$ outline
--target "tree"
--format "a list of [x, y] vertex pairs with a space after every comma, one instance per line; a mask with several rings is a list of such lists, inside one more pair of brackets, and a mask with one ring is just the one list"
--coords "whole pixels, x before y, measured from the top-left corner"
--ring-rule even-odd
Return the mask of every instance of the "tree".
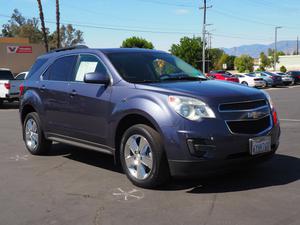
[[234, 70], [235, 68], [234, 63], [236, 56], [231, 55], [229, 56], [228, 57], [226, 62], [227, 66], [227, 69], [230, 70]]
[[174, 55], [182, 59], [191, 65], [197, 68], [201, 68], [200, 66], [202, 58], [201, 51], [202, 53], [202, 41], [200, 37], [195, 37], [191, 38], [187, 37], [184, 37], [180, 39], [180, 43], [178, 44], [173, 44], [171, 47], [170, 52]]
[[28, 38], [31, 43], [40, 43], [42, 40], [42, 33], [39, 29], [38, 24], [39, 24], [39, 20], [37, 18], [27, 19], [24, 17], [22, 15], [17, 9], [14, 9], [10, 19], [7, 23], [2, 26], [2, 32], [1, 36], [6, 37], [13, 37]]
[[154, 49], [154, 48], [153, 44], [145, 39], [138, 37], [134, 37], [136, 36], [128, 38], [127, 39], [123, 41], [121, 48], [141, 48], [150, 49]]
[[218, 48], [212, 48], [214, 49], [209, 49], [208, 51], [210, 63], [213, 69], [223, 69], [218, 67], [220, 59], [221, 59], [222, 55], [226, 54], [225, 53], [224, 51]]
[[280, 72], [285, 73], [287, 72], [287, 69], [283, 64], [280, 68]]
[[264, 52], [261, 52], [260, 55], [260, 67], [262, 70], [262, 71], [266, 70], [264, 69], [271, 66], [271, 62], [269, 58], [269, 56], [268, 58]]
[[56, 0], [56, 29], [57, 35], [56, 33], [57, 37], [57, 48], [60, 48], [60, 15], [59, 4], [59, 0]]
[[[74, 46], [78, 44], [84, 43], [83, 34], [83, 32], [79, 30], [77, 30], [70, 24], [69, 24], [66, 26], [62, 25], [59, 32], [60, 34], [60, 47], [64, 47], [62, 48]], [[57, 36], [57, 32], [55, 30], [49, 37], [50, 49], [54, 49], [57, 48], [58, 45], [57, 40], [58, 40]]]
[[251, 56], [247, 55], [241, 55], [241, 56], [236, 58], [234, 62], [235, 66], [239, 72], [248, 72], [246, 71], [252, 72], [253, 70], [254, 63], [254, 59]]
[[48, 52], [49, 49], [48, 44], [47, 32], [46, 30], [43, 11], [41, 0], [37, 0], [39, 10], [39, 14], [41, 22], [41, 26], [42, 30], [44, 43], [46, 52]]

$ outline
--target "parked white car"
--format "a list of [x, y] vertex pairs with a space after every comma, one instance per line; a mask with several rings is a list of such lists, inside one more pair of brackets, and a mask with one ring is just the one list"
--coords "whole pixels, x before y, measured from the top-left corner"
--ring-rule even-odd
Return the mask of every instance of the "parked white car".
[[27, 71], [23, 72], [22, 72], [18, 74], [15, 78], [15, 80], [25, 80], [29, 72]]
[[19, 82], [15, 80], [15, 79], [12, 73], [9, 69], [4, 68], [0, 68], [0, 105], [6, 100], [10, 102], [12, 102], [16, 100], [19, 100]]
[[252, 74], [236, 74], [235, 76], [239, 79], [239, 83], [247, 86], [254, 87], [266, 87], [267, 85], [263, 78], [259, 78], [256, 76]]

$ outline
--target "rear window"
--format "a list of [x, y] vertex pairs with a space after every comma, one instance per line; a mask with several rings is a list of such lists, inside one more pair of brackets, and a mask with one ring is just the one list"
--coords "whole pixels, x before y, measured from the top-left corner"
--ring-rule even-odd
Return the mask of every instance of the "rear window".
[[41, 59], [37, 59], [36, 61], [31, 68], [27, 76], [27, 80], [28, 79], [47, 62], [47, 59], [43, 58]]
[[0, 80], [14, 80], [14, 76], [13, 75], [10, 71], [6, 70], [2, 70], [1, 72], [0, 70]]

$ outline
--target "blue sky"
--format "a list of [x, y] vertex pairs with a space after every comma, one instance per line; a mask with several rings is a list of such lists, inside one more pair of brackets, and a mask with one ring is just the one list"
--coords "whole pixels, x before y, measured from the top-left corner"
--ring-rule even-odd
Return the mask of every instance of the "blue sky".
[[[83, 0], [60, 0], [61, 4], [61, 22], [76, 24], [75, 27], [83, 31], [86, 44], [91, 47], [119, 47], [124, 39], [134, 35], [142, 37], [152, 41], [156, 49], [169, 50], [172, 43], [178, 43], [181, 36], [191, 36], [200, 34], [202, 30], [203, 11], [198, 9], [204, 0]], [[213, 5], [213, 8], [207, 10], [207, 23], [214, 24], [207, 29], [212, 33], [212, 47], [230, 47], [248, 44], [260, 43], [265, 44], [274, 42], [274, 28], [277, 24], [284, 27], [278, 32], [278, 40], [294, 40], [300, 33], [300, 7], [299, 0], [283, 0], [279, 1], [269, 0], [207, 0], [209, 5]], [[0, 25], [7, 22], [8, 18], [4, 16], [10, 15], [14, 8], [18, 8], [21, 13], [26, 17], [38, 17], [38, 12], [36, 0], [0, 0]], [[42, 0], [46, 21], [46, 26], [53, 30], [55, 26], [55, 0]]]

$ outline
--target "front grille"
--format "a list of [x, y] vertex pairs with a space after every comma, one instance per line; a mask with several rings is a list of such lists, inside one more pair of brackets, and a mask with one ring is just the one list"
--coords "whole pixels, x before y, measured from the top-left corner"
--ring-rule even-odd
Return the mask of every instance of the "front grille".
[[263, 118], [256, 120], [235, 121], [227, 121], [227, 124], [229, 128], [232, 133], [247, 134], [257, 134], [262, 132], [268, 129], [271, 125], [270, 115]]
[[259, 100], [255, 101], [244, 102], [234, 103], [228, 103], [222, 104], [219, 106], [219, 110], [222, 111], [231, 111], [244, 110], [248, 110], [257, 108], [262, 107], [267, 105], [266, 101], [264, 100]]

